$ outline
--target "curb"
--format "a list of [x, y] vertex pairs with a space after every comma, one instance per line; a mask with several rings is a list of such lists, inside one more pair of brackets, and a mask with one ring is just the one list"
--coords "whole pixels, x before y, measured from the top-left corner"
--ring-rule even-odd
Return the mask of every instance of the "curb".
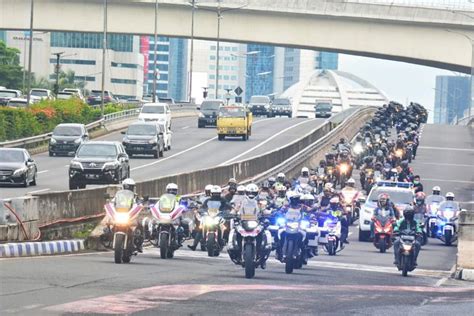
[[43, 255], [51, 255], [65, 253], [70, 253], [77, 252], [85, 250], [84, 240], [80, 239], [75, 240], [62, 240], [56, 241], [34, 242], [10, 243], [4, 244], [0, 244], [0, 258], [13, 257], [38, 256]]
[[474, 269], [458, 269], [455, 274], [455, 278], [458, 279], [468, 281], [474, 281]]

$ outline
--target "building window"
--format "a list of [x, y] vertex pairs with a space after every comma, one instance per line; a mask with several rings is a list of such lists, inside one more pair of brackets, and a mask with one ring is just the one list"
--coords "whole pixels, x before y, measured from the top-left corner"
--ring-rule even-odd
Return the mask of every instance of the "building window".
[[228, 46], [226, 46], [225, 49], [225, 51], [230, 51], [230, 47]]
[[128, 79], [124, 79], [112, 78], [111, 81], [112, 83], [123, 84], [137, 84], [137, 80]]
[[113, 67], [124, 68], [128, 68], [137, 69], [138, 67], [138, 65], [136, 64], [127, 63], [123, 63], [111, 62], [111, 66]]
[[168, 71], [168, 65], [166, 64], [158, 64], [157, 67], [159, 71]]
[[233, 48], [232, 46], [232, 51], [235, 52], [237, 51], [237, 47], [235, 45]]
[[[84, 81], [93, 82], [95, 81], [95, 77], [89, 76], [75, 76], [74, 79], [75, 82], [82, 82]], [[55, 74], [54, 77], [55, 79]]]
[[210, 60], [216, 60], [216, 56], [214, 55], [210, 55]]
[[215, 70], [216, 68], [216, 66], [214, 65], [210, 65], [209, 68], [211, 70]]
[[[102, 48], [103, 38], [103, 34], [97, 33], [71, 32], [51, 32], [51, 47], [85, 48], [100, 49]], [[133, 52], [133, 35], [115, 34], [107, 34], [107, 48], [115, 51], [124, 52]]]
[[212, 45], [211, 48], [211, 50], [216, 50], [216, 46], [214, 45]]
[[168, 89], [168, 85], [166, 84], [158, 84], [157, 87], [158, 85], [158, 90], [167, 91]]
[[209, 75], [209, 79], [215, 79], [215, 75]]
[[[84, 60], [66, 59], [60, 59], [60, 64], [71, 64], [90, 65], [96, 65], [96, 61], [92, 60]], [[50, 61], [51, 64], [56, 64], [57, 61], [56, 58], [51, 58]]]
[[215, 85], [213, 84], [209, 84], [209, 89], [214, 89], [215, 87]]
[[157, 51], [160, 52], [165, 52], [169, 51], [169, 46], [167, 45], [157, 45]]
[[236, 79], [237, 81], [237, 76], [233, 75], [231, 76], [231, 80], [235, 81]]
[[229, 80], [229, 76], [228, 75], [224, 75], [223, 79], [224, 77], [224, 80]]

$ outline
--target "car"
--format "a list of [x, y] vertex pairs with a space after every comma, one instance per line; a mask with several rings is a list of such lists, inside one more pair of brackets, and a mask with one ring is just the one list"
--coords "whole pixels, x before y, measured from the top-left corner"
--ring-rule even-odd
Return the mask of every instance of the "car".
[[220, 107], [225, 105], [222, 100], [214, 99], [210, 99], [208, 100], [204, 100], [198, 108], [200, 112], [198, 118], [198, 128], [203, 128], [207, 126], [217, 126], [217, 118]]
[[291, 102], [289, 98], [276, 98], [272, 103], [272, 104], [269, 109], [267, 117], [284, 116], [288, 116], [290, 119], [292, 116], [292, 106]]
[[249, 104], [249, 108], [253, 114], [254, 115], [261, 115], [265, 116], [269, 114], [268, 113], [272, 103], [270, 97], [262, 95], [251, 96]]
[[[18, 108], [23, 108], [27, 107], [27, 99], [23, 98], [12, 98], [8, 101], [7, 106], [7, 107]], [[33, 100], [30, 101], [33, 103]]]
[[58, 94], [56, 96], [57, 99], [60, 100], [58, 99], [65, 100], [70, 99], [76, 96], [73, 92], [66, 92], [62, 91], [64, 92], [58, 92]]
[[53, 93], [50, 91], [52, 90], [35, 88], [30, 90], [30, 97], [37, 97], [41, 99], [42, 100], [53, 100], [54, 98]]
[[374, 210], [377, 206], [378, 196], [383, 193], [388, 193], [391, 202], [394, 203], [401, 214], [406, 207], [414, 202], [414, 197], [413, 184], [401, 182], [383, 181], [378, 181], [373, 187], [367, 197], [366, 201], [361, 208], [359, 222], [359, 241], [368, 241], [370, 236], [370, 225]]
[[71, 162], [68, 169], [69, 181], [69, 190], [86, 188], [86, 184], [120, 184], [122, 180], [130, 177], [130, 170], [129, 157], [121, 143], [112, 141], [90, 141], [82, 144], [78, 149], [74, 158]]
[[51, 135], [49, 143], [49, 156], [62, 155], [74, 155], [81, 144], [89, 140], [89, 135], [87, 129], [84, 124], [64, 123], [56, 126]]
[[330, 101], [324, 100], [326, 101], [316, 101], [316, 104], [314, 108], [315, 110], [315, 118], [327, 118], [331, 117], [332, 113], [333, 106], [331, 101]]
[[[102, 91], [100, 90], [92, 90], [87, 98], [87, 103], [92, 106], [96, 106], [101, 104], [102, 96]], [[117, 102], [113, 94], [108, 90], [104, 90], [104, 103], [117, 103]]]
[[61, 91], [67, 93], [71, 93], [75, 96], [83, 101], [85, 101], [85, 99], [83, 93], [81, 89], [71, 88], [65, 88]]
[[143, 105], [140, 111], [138, 118], [139, 121], [160, 123], [165, 124], [170, 130], [171, 126], [171, 111], [169, 105], [165, 103], [147, 103]]
[[36, 164], [26, 149], [20, 148], [0, 148], [0, 184], [19, 185], [26, 187], [30, 185], [36, 185], [36, 180], [38, 169]]
[[161, 125], [154, 122], [137, 122], [130, 124], [127, 130], [121, 133], [125, 135], [122, 141], [125, 150], [130, 157], [134, 155], [153, 155], [154, 158], [163, 157], [163, 153], [165, 149], [164, 135], [163, 132], [164, 130]]
[[9, 100], [15, 98], [20, 98], [22, 94], [21, 91], [17, 90], [9, 89], [1, 89], [0, 92], [0, 105], [6, 106], [7, 105]]
[[160, 98], [157, 100], [161, 103], [165, 103], [171, 106], [176, 105], [175, 100], [172, 98]]

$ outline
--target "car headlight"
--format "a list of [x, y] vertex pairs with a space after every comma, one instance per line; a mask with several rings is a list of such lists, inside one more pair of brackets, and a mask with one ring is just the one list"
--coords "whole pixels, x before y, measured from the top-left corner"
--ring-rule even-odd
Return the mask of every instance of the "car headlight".
[[200, 112], [199, 115], [199, 117], [204, 118], [205, 117], [203, 113]]
[[79, 138], [75, 140], [74, 143], [76, 144], [80, 144], [81, 142], [81, 138]]
[[128, 137], [124, 137], [122, 141], [122, 143], [130, 143], [130, 139], [129, 141]]
[[23, 174], [27, 172], [28, 168], [27, 167], [23, 167], [14, 171], [13, 176], [18, 176]]
[[247, 223], [247, 227], [250, 229], [255, 229], [258, 225], [259, 224], [255, 221], [248, 221]]
[[157, 139], [155, 138], [153, 138], [149, 140], [148, 143], [151, 144], [156, 144], [157, 143]]
[[70, 166], [70, 168], [83, 169], [83, 167], [81, 163], [77, 161], [71, 161]]
[[108, 162], [104, 164], [103, 169], [114, 169], [118, 167], [119, 165], [119, 163], [115, 161], [113, 162]]
[[50, 139], [50, 144], [55, 144], [58, 142], [53, 138]]
[[129, 220], [129, 216], [128, 213], [116, 213], [115, 216], [115, 222], [118, 224], [127, 224]]

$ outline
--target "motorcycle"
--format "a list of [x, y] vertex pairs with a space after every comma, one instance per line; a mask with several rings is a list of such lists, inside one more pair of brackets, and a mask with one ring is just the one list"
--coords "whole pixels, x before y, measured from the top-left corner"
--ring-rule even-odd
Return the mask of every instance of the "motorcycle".
[[260, 222], [256, 216], [242, 215], [240, 219], [239, 217], [234, 218], [234, 227], [229, 235], [228, 250], [229, 257], [235, 264], [240, 265], [245, 269], [245, 277], [249, 279], [255, 277], [255, 271], [258, 266], [264, 267], [265, 262], [268, 258], [272, 249], [271, 238], [270, 232], [266, 231], [266, 226], [268, 226], [268, 221]]
[[426, 222], [426, 231], [429, 236], [429, 237], [436, 238], [438, 229], [437, 226], [438, 211], [440, 202], [433, 202], [429, 204], [427, 204], [428, 211], [427, 215], [428, 214]]
[[201, 219], [202, 225], [202, 233], [205, 243], [209, 258], [210, 257], [218, 256], [225, 245], [225, 241], [223, 238], [223, 234], [226, 229], [225, 224], [225, 219], [221, 216], [219, 211], [221, 206], [221, 201], [208, 201], [207, 204], [208, 207], [207, 212]]
[[133, 192], [128, 190], [122, 190], [117, 192], [113, 201], [107, 203], [104, 207], [107, 214], [111, 221], [111, 226], [108, 225], [104, 231], [104, 235], [101, 236], [101, 240], [111, 240], [113, 235], [112, 247], [114, 251], [114, 262], [118, 264], [122, 263], [130, 263], [132, 255], [137, 255], [138, 246], [136, 242], [141, 234], [141, 231], [137, 227], [136, 220], [139, 214], [143, 209], [143, 205], [140, 203], [135, 203], [135, 196]]
[[380, 253], [385, 253], [387, 249], [389, 249], [392, 245], [391, 238], [393, 234], [393, 224], [394, 220], [389, 216], [389, 212], [386, 210], [382, 210], [380, 214], [379, 214], [373, 218], [374, 224], [374, 238], [373, 242], [375, 247], [379, 249]]
[[340, 185], [342, 189], [345, 185], [346, 181], [347, 181], [350, 169], [350, 165], [346, 163], [342, 163], [337, 166], [338, 170], [338, 181], [337, 181]]
[[363, 156], [364, 149], [361, 143], [360, 142], [356, 142], [352, 148], [352, 155], [354, 158], [354, 163], [356, 167], [356, 169], [359, 169], [363, 162], [362, 160]]
[[348, 218], [347, 218], [349, 223], [352, 224], [359, 218], [360, 210], [360, 203], [356, 198], [359, 192], [355, 190], [347, 191], [349, 190], [341, 190], [342, 200], [345, 212], [346, 213]]
[[290, 209], [285, 214], [285, 216], [281, 222], [284, 223], [278, 233], [278, 237], [280, 242], [280, 251], [279, 258], [282, 263], [285, 263], [285, 272], [290, 275], [294, 269], [301, 269], [306, 259], [306, 251], [305, 247], [306, 235], [305, 229], [309, 227], [310, 223], [306, 220], [302, 220], [300, 210]]
[[176, 198], [174, 195], [168, 194], [164, 194], [159, 199], [158, 203], [150, 206], [150, 210], [154, 218], [154, 221], [151, 226], [151, 237], [154, 241], [154, 244], [159, 246], [161, 259], [174, 258], [174, 252], [182, 246], [182, 237], [184, 229], [181, 226], [180, 217], [185, 210], [185, 207], [181, 205], [177, 205]]
[[327, 166], [326, 171], [326, 179], [325, 183], [332, 183], [334, 184], [336, 179], [335, 178], [335, 171], [333, 166]]
[[446, 246], [451, 246], [453, 242], [457, 241], [457, 229], [456, 231], [457, 223], [457, 214], [456, 210], [451, 207], [445, 207], [441, 210], [438, 210], [437, 225], [438, 230], [437, 233], [437, 238], [444, 242]]
[[421, 246], [423, 246], [427, 244], [428, 242], [428, 235], [427, 235], [425, 227], [426, 219], [425, 215], [421, 213], [415, 213], [414, 219], [417, 221], [422, 231], [423, 231], [422, 236], [420, 242]]
[[399, 238], [401, 242], [401, 246], [399, 250], [400, 251], [399, 262], [397, 266], [398, 270], [401, 271], [403, 276], [407, 276], [407, 274], [415, 269], [414, 246], [416, 239], [416, 234], [411, 231], [401, 231]]
[[341, 224], [338, 217], [333, 216], [329, 216], [325, 221], [323, 227], [320, 228], [319, 243], [323, 245], [328, 255], [332, 256], [336, 255], [337, 252], [342, 250], [343, 244], [339, 248], [341, 233]]

